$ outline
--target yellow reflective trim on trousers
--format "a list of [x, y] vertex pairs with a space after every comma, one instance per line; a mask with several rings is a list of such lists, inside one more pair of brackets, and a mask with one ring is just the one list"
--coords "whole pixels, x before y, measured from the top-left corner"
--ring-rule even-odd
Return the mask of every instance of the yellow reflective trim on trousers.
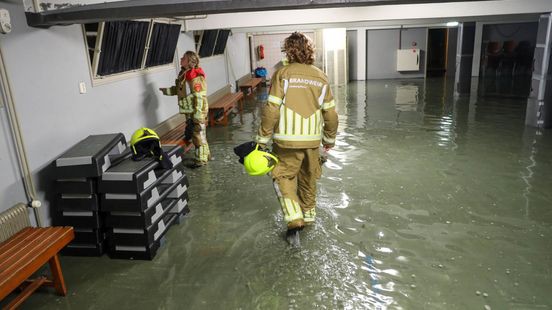
[[255, 142], [259, 143], [266, 144], [269, 142], [270, 138], [271, 137], [264, 137], [257, 135], [255, 138]]
[[273, 104], [281, 105], [283, 103], [283, 99], [280, 98], [272, 95], [269, 95], [268, 100], [268, 102], [275, 103]]
[[294, 212], [293, 218], [290, 221], [297, 219], [303, 218], [303, 215], [302, 210], [300, 207], [299, 203], [295, 201], [291, 200], [292, 204], [293, 204]]
[[290, 222], [297, 219], [303, 218], [302, 210], [297, 202], [292, 200], [288, 198], [284, 198], [280, 200], [280, 201], [283, 213], [284, 213], [284, 218], [286, 222]]
[[205, 144], [198, 147], [196, 155], [197, 155], [197, 160], [204, 163], [208, 162], [210, 152], [208, 144]]
[[311, 223], [315, 221], [316, 213], [315, 208], [313, 208], [305, 212], [304, 213], [304, 221], [308, 223]]
[[304, 211], [304, 216], [305, 218], [308, 217], [314, 218], [316, 215], [316, 209], [315, 207], [311, 209], [305, 212]]
[[283, 214], [284, 212], [284, 217], [289, 217], [289, 213], [287, 211], [285, 203], [285, 199], [283, 198], [279, 198], [279, 200], [281, 207]]

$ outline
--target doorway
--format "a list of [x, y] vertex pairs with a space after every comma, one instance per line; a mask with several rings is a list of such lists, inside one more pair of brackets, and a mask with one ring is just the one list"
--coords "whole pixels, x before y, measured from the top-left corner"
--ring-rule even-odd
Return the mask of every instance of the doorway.
[[448, 52], [448, 28], [437, 28], [435, 29], [428, 29], [427, 59], [427, 67], [426, 71], [427, 77], [443, 77], [446, 75], [448, 58], [447, 56]]

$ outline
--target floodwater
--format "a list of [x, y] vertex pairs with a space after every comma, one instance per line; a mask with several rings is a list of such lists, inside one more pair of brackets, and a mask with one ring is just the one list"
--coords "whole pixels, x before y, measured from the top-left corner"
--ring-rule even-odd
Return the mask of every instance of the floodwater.
[[171, 228], [165, 237], [167, 241], [153, 261], [130, 261], [101, 258], [61, 257], [69, 293], [65, 298], [55, 296], [49, 289], [36, 293], [23, 305], [22, 309], [552, 309], [552, 132], [524, 127], [525, 99], [502, 97], [453, 97], [452, 82], [441, 79], [355, 82], [335, 89], [340, 119], [337, 145], [331, 152], [319, 184], [317, 224], [302, 231], [300, 249], [291, 249], [284, 240], [284, 222], [268, 176], [252, 177], [245, 174], [232, 151], [233, 146], [251, 139], [260, 121], [260, 110], [266, 95], [261, 93], [249, 99], [243, 113], [235, 116], [228, 127], [209, 128], [208, 135], [215, 160], [205, 168], [189, 171], [191, 212], [184, 222]]

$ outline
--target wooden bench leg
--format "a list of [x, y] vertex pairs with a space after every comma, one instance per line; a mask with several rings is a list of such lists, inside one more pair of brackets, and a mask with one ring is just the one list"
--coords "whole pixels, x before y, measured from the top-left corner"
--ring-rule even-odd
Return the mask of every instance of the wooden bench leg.
[[50, 269], [52, 274], [53, 281], [54, 287], [56, 291], [59, 295], [65, 296], [67, 293], [67, 289], [64, 280], [58, 255], [57, 254], [49, 260]]
[[216, 110], [209, 110], [208, 114], [209, 116], [209, 118], [208, 123], [210, 127], [213, 127], [215, 125], [215, 121], [214, 117], [215, 113]]
[[13, 300], [7, 305], [5, 309], [9, 310], [16, 309], [36, 290], [46, 282], [47, 282], [47, 278], [45, 277], [39, 277], [38, 279], [34, 280], [33, 280], [31, 284], [25, 287], [21, 293]]

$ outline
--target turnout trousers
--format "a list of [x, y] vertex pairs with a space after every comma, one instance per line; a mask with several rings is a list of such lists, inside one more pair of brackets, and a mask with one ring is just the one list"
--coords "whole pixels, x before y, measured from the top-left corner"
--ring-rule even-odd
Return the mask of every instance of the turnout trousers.
[[[197, 119], [193, 119], [193, 130], [191, 140], [195, 147], [195, 159], [197, 163], [201, 164], [205, 164], [209, 161], [210, 157], [210, 152], [206, 134], [206, 128], [207, 120], [199, 121]], [[187, 119], [192, 119], [191, 115], [186, 115]]]
[[273, 184], [284, 215], [286, 223], [299, 219], [304, 219], [305, 222], [314, 221], [316, 202], [316, 184], [321, 175], [321, 170], [319, 148], [298, 149], [282, 148], [274, 144], [273, 152], [278, 157], [279, 162], [272, 172]]

